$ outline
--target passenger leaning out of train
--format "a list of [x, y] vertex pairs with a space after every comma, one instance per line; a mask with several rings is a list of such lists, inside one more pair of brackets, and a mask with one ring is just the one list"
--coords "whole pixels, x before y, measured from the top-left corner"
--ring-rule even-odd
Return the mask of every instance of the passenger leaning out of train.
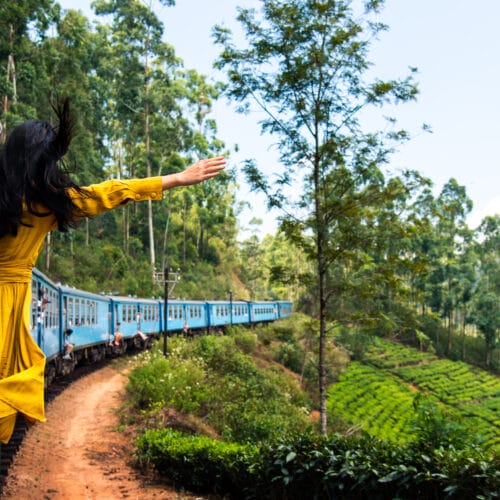
[[22, 412], [28, 422], [44, 421], [44, 379], [45, 355], [32, 337], [30, 330], [30, 314], [32, 270], [47, 234], [53, 230], [66, 231], [78, 221], [136, 201], [161, 200], [163, 190], [196, 184], [217, 176], [225, 168], [225, 160], [222, 156], [200, 160], [180, 172], [141, 179], [120, 180], [114, 179], [83, 187], [73, 182], [62, 161], [71, 143], [74, 122], [69, 109], [69, 100], [53, 106], [58, 124], [54, 126], [52, 116], [49, 121], [29, 120], [12, 129], [0, 150], [0, 361], [0, 442], [7, 443], [12, 435], [17, 414]]
[[75, 344], [70, 341], [71, 334], [74, 333], [72, 329], [69, 328], [65, 330], [64, 335], [65, 336], [64, 341], [64, 352], [63, 359], [67, 360], [71, 360], [72, 359], [72, 355], [75, 345]]
[[122, 323], [117, 323], [115, 329], [115, 331], [112, 343], [110, 344], [114, 346], [119, 346], [122, 344], [123, 334], [120, 330], [121, 324]]

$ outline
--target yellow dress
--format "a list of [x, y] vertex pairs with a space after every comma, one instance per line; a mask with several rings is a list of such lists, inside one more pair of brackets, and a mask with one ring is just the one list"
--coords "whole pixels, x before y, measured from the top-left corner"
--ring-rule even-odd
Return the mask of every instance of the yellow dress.
[[[38, 217], [26, 212], [22, 220], [33, 227], [19, 226], [17, 237], [7, 236], [0, 238], [0, 442], [7, 443], [12, 435], [17, 412], [24, 414], [28, 422], [44, 421], [44, 376], [45, 358], [43, 353], [31, 336], [30, 329], [31, 278], [32, 270], [43, 244], [46, 234], [58, 226], [54, 216]], [[91, 193], [93, 197], [86, 197], [72, 189], [68, 190], [74, 202], [87, 216], [94, 216], [118, 206], [124, 205], [131, 201], [162, 199], [162, 180], [160, 176], [147, 179], [138, 179], [126, 181], [111, 180], [84, 188]]]

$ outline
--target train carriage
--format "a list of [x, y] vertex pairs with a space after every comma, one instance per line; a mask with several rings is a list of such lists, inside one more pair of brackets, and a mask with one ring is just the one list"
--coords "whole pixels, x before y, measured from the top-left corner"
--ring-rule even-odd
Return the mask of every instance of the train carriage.
[[140, 332], [147, 335], [160, 333], [160, 305], [158, 301], [153, 299], [150, 300], [146, 299], [137, 299], [138, 310], [137, 311], [137, 327]]
[[249, 304], [250, 310], [250, 321], [253, 323], [263, 323], [271, 321], [278, 319], [278, 306], [276, 302], [252, 302]]
[[77, 361], [84, 358], [90, 361], [96, 361], [105, 357], [105, 346], [109, 341], [111, 334], [109, 303], [108, 297], [83, 291], [65, 286], [60, 286], [60, 318], [61, 324], [60, 349], [63, 353], [65, 341], [74, 345], [73, 356]]
[[231, 301], [231, 307], [230, 314], [231, 312], [230, 323], [233, 324], [248, 324], [250, 321], [250, 314], [249, 303], [244, 301]]
[[216, 329], [224, 326], [230, 324], [231, 319], [230, 310], [230, 303], [223, 301], [207, 301], [208, 317], [208, 322], [207, 327], [209, 330], [214, 328]]
[[[167, 330], [169, 332], [178, 332], [182, 331], [185, 318], [185, 302], [177, 299], [172, 300], [168, 301], [168, 307]], [[162, 330], [164, 329], [164, 303], [162, 303], [160, 307], [161, 312], [160, 323]]]
[[206, 302], [200, 301], [184, 301], [184, 318], [189, 332], [192, 332], [196, 330], [201, 330], [206, 328], [207, 322], [207, 313]]

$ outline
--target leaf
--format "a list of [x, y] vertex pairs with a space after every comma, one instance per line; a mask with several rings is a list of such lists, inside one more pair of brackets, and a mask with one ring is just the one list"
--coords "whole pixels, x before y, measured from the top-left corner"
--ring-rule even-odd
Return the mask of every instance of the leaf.
[[295, 459], [296, 455], [296, 453], [292, 451], [290, 452], [289, 452], [286, 458], [286, 463], [290, 462]]

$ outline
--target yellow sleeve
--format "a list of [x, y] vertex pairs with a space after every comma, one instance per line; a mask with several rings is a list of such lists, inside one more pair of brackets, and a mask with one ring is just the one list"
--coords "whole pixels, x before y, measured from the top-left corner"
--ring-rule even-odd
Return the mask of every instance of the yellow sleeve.
[[111, 180], [81, 188], [83, 192], [72, 189], [68, 190], [73, 202], [81, 212], [78, 216], [94, 216], [119, 206], [125, 205], [132, 201], [153, 200], [158, 200], [162, 198], [162, 177], [159, 176], [142, 179], [120, 180]]

